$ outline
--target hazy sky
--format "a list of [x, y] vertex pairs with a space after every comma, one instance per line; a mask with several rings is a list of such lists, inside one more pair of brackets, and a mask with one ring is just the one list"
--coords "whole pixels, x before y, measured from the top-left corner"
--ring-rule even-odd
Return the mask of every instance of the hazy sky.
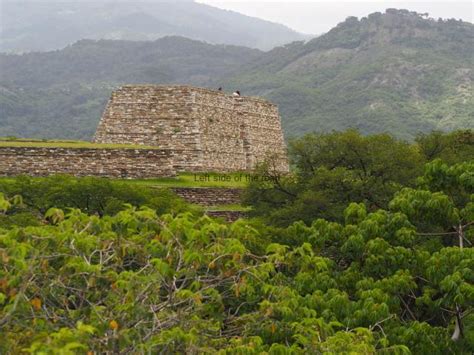
[[363, 17], [373, 12], [384, 12], [386, 8], [401, 8], [424, 13], [429, 13], [430, 17], [436, 18], [454, 18], [466, 21], [473, 22], [473, 3], [468, 1], [461, 2], [456, 0], [434, 1], [400, 1], [396, 2], [380, 0], [376, 1], [356, 1], [346, 0], [342, 2], [327, 0], [286, 1], [264, 0], [242, 0], [238, 1], [232, 0], [197, 0], [195, 1], [226, 9], [233, 10], [248, 15], [284, 24], [300, 32], [316, 34], [324, 33], [349, 16]]

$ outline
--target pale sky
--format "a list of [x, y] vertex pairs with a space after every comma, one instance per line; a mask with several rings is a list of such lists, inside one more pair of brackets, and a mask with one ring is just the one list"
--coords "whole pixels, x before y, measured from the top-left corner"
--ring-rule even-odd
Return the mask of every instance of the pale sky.
[[375, 0], [370, 1], [350, 0], [340, 1], [320, 0], [292, 1], [259, 0], [255, 1], [247, 0], [196, 0], [196, 2], [204, 3], [221, 8], [236, 11], [248, 15], [284, 24], [291, 28], [303, 33], [318, 34], [326, 32], [340, 22], [344, 21], [346, 17], [351, 16], [363, 17], [374, 12], [383, 12], [388, 8], [406, 9], [422, 13], [428, 13], [433, 18], [455, 18], [473, 23], [473, 3], [469, 1], [446, 0], [442, 1], [426, 1], [421, 0], [413, 1], [395, 1]]

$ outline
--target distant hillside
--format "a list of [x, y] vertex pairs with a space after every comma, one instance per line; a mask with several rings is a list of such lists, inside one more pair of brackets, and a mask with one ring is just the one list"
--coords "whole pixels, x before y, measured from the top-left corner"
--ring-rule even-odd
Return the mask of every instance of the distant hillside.
[[1, 13], [0, 52], [11, 52], [45, 51], [59, 49], [82, 39], [149, 40], [154, 40], [166, 36], [175, 35], [205, 41], [210, 43], [238, 45], [268, 50], [280, 45], [308, 37], [282, 25], [197, 3], [191, 0], [131, 1], [126, 2], [106, 0], [82, 1], [66, 1], [54, 0], [37, 1], [33, 0], [13, 1], [0, 0]]
[[241, 47], [207, 44], [179, 37], [167, 37], [153, 42], [109, 41], [103, 40], [99, 41], [83, 40], [60, 51], [19, 55], [0, 55], [0, 136], [8, 136], [48, 138], [71, 138], [90, 139], [95, 131], [99, 119], [112, 90], [123, 83], [186, 83], [201, 86], [206, 86], [217, 78], [232, 76], [236, 67], [254, 60], [263, 53], [257, 50]]
[[364, 133], [389, 132], [400, 137], [410, 139], [419, 132], [426, 132], [434, 129], [449, 130], [460, 128], [474, 128], [474, 107], [472, 84], [474, 65], [474, 25], [453, 20], [443, 21], [427, 20], [420, 15], [401, 10], [390, 10], [385, 14], [375, 13], [363, 19], [349, 18], [326, 34], [307, 43], [297, 42], [267, 52], [241, 47], [208, 44], [178, 37], [168, 37], [152, 42], [112, 41], [81, 41], [60, 51], [19, 55], [0, 55], [0, 136], [8, 135], [55, 138], [91, 138], [112, 89], [124, 83], [175, 83], [214, 87], [223, 86], [228, 90], [240, 89], [244, 95], [260, 95], [277, 103], [281, 109], [286, 136], [298, 135], [311, 131], [339, 130], [354, 126]]
[[297, 135], [310, 131], [324, 131], [354, 127], [365, 133], [390, 132], [404, 138], [410, 138], [418, 132], [436, 129], [447, 130], [459, 128], [474, 128], [474, 107], [472, 84], [474, 65], [474, 25], [454, 20], [442, 21], [428, 20], [421, 15], [403, 10], [387, 10], [386, 14], [375, 13], [363, 19], [349, 18], [326, 34], [305, 44], [301, 42], [278, 48], [264, 54], [253, 64], [244, 68], [228, 85], [240, 88], [243, 92], [264, 95], [280, 105], [287, 135]]

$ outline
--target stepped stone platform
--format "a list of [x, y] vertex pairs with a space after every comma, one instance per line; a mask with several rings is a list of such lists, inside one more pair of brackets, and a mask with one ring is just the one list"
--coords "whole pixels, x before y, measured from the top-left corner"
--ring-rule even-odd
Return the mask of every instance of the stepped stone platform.
[[[24, 174], [35, 176], [44, 176], [56, 174], [68, 174], [78, 176], [98, 176], [114, 178], [147, 179], [175, 176], [181, 172], [195, 173], [204, 172], [224, 173], [233, 172], [252, 172], [262, 163], [268, 163], [274, 171], [284, 173], [289, 171], [286, 148], [277, 106], [261, 98], [228, 95], [223, 92], [181, 85], [160, 86], [152, 85], [126, 85], [113, 92], [100, 121], [92, 144], [88, 142], [73, 146], [36, 143], [32, 144], [3, 142], [0, 146], [0, 176], [14, 176]], [[208, 206], [207, 198], [215, 204], [233, 204], [239, 191], [229, 190], [216, 193], [209, 189], [204, 195], [198, 190], [183, 191], [187, 198]]]
[[241, 203], [242, 194], [244, 190], [237, 188], [222, 188], [200, 187], [191, 188], [171, 188], [172, 191], [189, 203], [195, 204], [205, 207], [207, 215], [216, 218], [221, 218], [229, 222], [233, 222], [241, 218], [245, 218], [246, 214], [244, 211], [232, 210], [213, 210], [213, 207], [221, 205], [237, 205]]
[[171, 190], [179, 196], [188, 202], [204, 206], [229, 205], [236, 204], [240, 204], [242, 194], [244, 190], [236, 188], [221, 188], [199, 187], [193, 188], [172, 188]]
[[46, 176], [54, 174], [68, 174], [76, 176], [96, 176], [112, 178], [138, 178], [136, 179], [176, 176], [172, 161], [172, 151], [160, 149], [127, 149], [123, 148], [117, 149], [81, 148], [37, 147], [0, 147], [0, 176], [15, 176], [19, 175], [40, 176]]
[[216, 218], [220, 218], [230, 223], [237, 221], [239, 219], [244, 218], [246, 217], [246, 213], [242, 211], [206, 211], [206, 214], [211, 217]]
[[275, 170], [285, 172], [289, 170], [280, 117], [277, 106], [263, 99], [252, 97], [234, 97], [219, 91], [180, 85], [165, 86], [147, 85], [126, 85], [113, 92], [102, 117], [94, 138], [94, 143], [117, 144], [129, 144], [155, 146], [180, 153], [173, 154], [173, 164], [177, 172], [220, 172], [253, 171], [259, 163], [271, 160]]

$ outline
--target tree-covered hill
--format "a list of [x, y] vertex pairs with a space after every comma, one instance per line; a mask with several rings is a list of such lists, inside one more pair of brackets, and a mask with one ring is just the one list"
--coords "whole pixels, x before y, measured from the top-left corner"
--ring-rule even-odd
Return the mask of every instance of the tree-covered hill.
[[119, 85], [129, 83], [176, 83], [215, 87], [223, 86], [228, 91], [239, 89], [245, 95], [260, 95], [279, 104], [286, 136], [293, 136], [312, 131], [325, 131], [358, 128], [363, 134], [386, 132], [407, 139], [412, 139], [420, 132], [474, 128], [474, 101], [472, 97], [472, 81], [474, 66], [474, 25], [454, 20], [435, 20], [404, 10], [388, 10], [384, 14], [376, 13], [362, 19], [349, 18], [326, 34], [308, 42], [296, 42], [267, 52], [241, 47], [208, 44], [178, 37], [168, 37], [152, 42], [112, 41], [81, 41], [60, 51], [19, 55], [0, 54], [0, 136], [12, 135], [22, 137], [87, 139], [91, 138], [111, 91]]
[[99, 119], [112, 90], [123, 83], [186, 83], [204, 86], [217, 77], [229, 76], [235, 68], [244, 63], [252, 61], [261, 55], [260, 51], [243, 47], [220, 45], [212, 45], [179, 37], [166, 37], [153, 42], [114, 41], [104, 40], [83, 40], [62, 50], [43, 53], [32, 53], [20, 55], [0, 54], [0, 136], [11, 135], [25, 137], [52, 138], [71, 138], [90, 139], [95, 131]]
[[149, 40], [155, 40], [164, 36], [177, 35], [213, 43], [238, 45], [269, 50], [275, 46], [309, 37], [296, 32], [282, 25], [224, 10], [189, 0], [131, 1], [90, 0], [82, 1], [39, 0], [1, 1], [2, 23], [0, 30], [0, 51], [16, 52], [43, 51], [59, 49], [82, 39]]
[[349, 18], [326, 34], [307, 43], [297, 42], [264, 54], [254, 63], [229, 82], [246, 92], [263, 95], [278, 103], [282, 112], [287, 135], [298, 135], [310, 131], [325, 131], [336, 129], [357, 128], [364, 133], [389, 132], [405, 138], [412, 138], [417, 132], [437, 129], [474, 128], [474, 102], [472, 96], [472, 82], [474, 66], [474, 25], [459, 21], [425, 19], [426, 16], [402, 10], [388, 10], [385, 14], [375, 13], [359, 20], [354, 17]]

